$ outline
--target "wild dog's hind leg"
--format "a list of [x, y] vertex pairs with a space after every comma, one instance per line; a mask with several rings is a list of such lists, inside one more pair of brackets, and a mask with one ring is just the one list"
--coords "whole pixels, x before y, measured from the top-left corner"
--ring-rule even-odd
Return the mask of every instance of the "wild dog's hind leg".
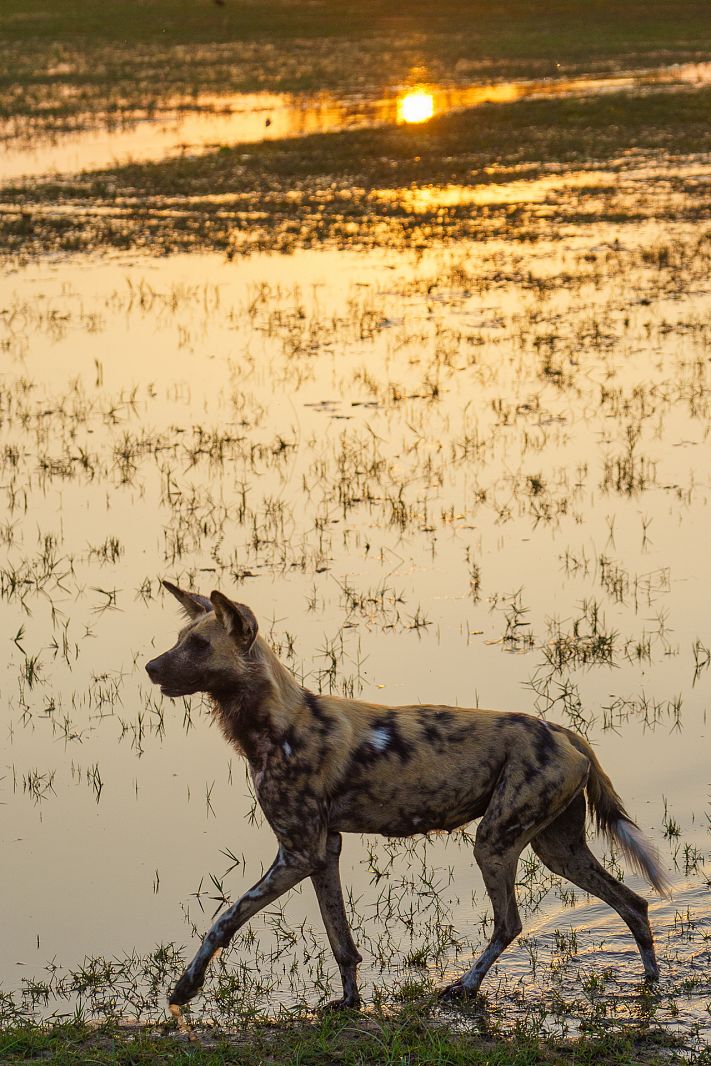
[[600, 898], [616, 910], [631, 930], [639, 949], [647, 979], [656, 980], [659, 974], [648, 916], [648, 902], [605, 871], [588, 847], [585, 838], [585, 822], [586, 806], [584, 796], [579, 795], [568, 808], [532, 840], [532, 847], [546, 865], [554, 872], [563, 876], [585, 891]]
[[357, 984], [357, 966], [362, 960], [353, 939], [345, 911], [339, 868], [339, 859], [342, 841], [340, 834], [331, 832], [328, 837], [326, 847], [326, 862], [323, 868], [310, 874], [330, 944], [339, 967], [343, 988], [343, 998], [328, 1004], [329, 1009], [358, 1008], [361, 1002]]
[[503, 772], [476, 833], [475, 853], [494, 912], [494, 928], [490, 942], [472, 967], [460, 978], [441, 992], [443, 997], [452, 999], [470, 996], [476, 993], [488, 971], [509, 944], [518, 936], [522, 928], [515, 896], [515, 883], [518, 860], [523, 849], [540, 830], [563, 809], [584, 786], [587, 777], [588, 763], [586, 759], [575, 757], [562, 766], [542, 760], [536, 764], [523, 758], [511, 763]]
[[262, 879], [230, 907], [213, 925], [205, 937], [199, 950], [177, 983], [169, 998], [170, 1005], [184, 1005], [194, 996], [203, 984], [207, 967], [216, 953], [227, 946], [238, 929], [256, 913], [300, 882], [312, 871], [314, 863], [305, 855], [290, 853], [282, 847], [276, 859]]

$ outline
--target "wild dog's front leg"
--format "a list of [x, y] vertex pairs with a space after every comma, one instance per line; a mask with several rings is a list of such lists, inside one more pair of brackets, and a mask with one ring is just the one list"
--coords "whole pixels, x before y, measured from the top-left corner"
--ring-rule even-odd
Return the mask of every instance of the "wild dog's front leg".
[[287, 852], [282, 848], [274, 862], [263, 878], [228, 909], [214, 924], [205, 937], [198, 952], [177, 983], [169, 998], [170, 1005], [185, 1005], [203, 985], [207, 966], [218, 951], [228, 946], [236, 931], [256, 913], [293, 887], [311, 872], [313, 864], [306, 856]]
[[343, 986], [343, 998], [328, 1004], [329, 1009], [358, 1008], [361, 1003], [357, 983], [357, 966], [362, 961], [352, 937], [345, 910], [339, 868], [339, 859], [342, 841], [339, 833], [330, 833], [327, 840], [325, 865], [310, 875], [315, 889], [321, 913], [332, 950], [338, 964]]

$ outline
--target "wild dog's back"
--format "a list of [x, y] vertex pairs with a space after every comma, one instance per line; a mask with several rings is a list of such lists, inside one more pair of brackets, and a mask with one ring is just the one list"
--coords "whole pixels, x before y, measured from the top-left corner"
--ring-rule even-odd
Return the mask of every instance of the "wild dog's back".
[[559, 782], [571, 771], [579, 778], [584, 774], [585, 760], [571, 745], [563, 733], [544, 721], [528, 715], [487, 710], [424, 705], [389, 707], [325, 697], [324, 711], [348, 717], [353, 729], [352, 746], [330, 805], [329, 825], [336, 830], [403, 836], [434, 830], [452, 830], [483, 814], [505, 766], [510, 788], [557, 789]]

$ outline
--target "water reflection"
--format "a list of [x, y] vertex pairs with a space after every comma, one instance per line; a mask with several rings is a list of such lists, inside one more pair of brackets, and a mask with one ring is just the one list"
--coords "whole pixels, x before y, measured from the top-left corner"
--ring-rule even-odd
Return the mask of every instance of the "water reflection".
[[[306, 95], [268, 93], [194, 96], [174, 99], [158, 117], [141, 114], [128, 115], [125, 127], [92, 129], [59, 137], [52, 141], [28, 140], [24, 143], [12, 142], [0, 156], [0, 182], [52, 173], [71, 173], [131, 162], [149, 162], [178, 154], [209, 151], [217, 148], [381, 125], [420, 124], [455, 110], [541, 97], [643, 91], [652, 87], [678, 91], [711, 81], [711, 63], [677, 65], [649, 70], [564, 79], [510, 82], [453, 87], [421, 84], [379, 99], [341, 98], [325, 93]], [[0, 137], [11, 140], [10, 130], [0, 128]]]
[[[708, 668], [709, 498], [697, 471], [707, 469], [711, 419], [709, 254], [694, 223], [675, 226], [673, 247], [663, 227], [596, 225], [532, 243], [494, 242], [405, 253], [316, 251], [227, 261], [218, 256], [45, 261], [14, 272], [0, 318], [6, 418], [0, 427], [5, 479], [0, 527], [0, 640], [6, 651], [7, 752], [0, 768], [0, 801], [8, 810], [2, 842], [14, 870], [1, 889], [8, 922], [0, 968], [2, 988], [31, 1000], [42, 979], [53, 983], [37, 1010], [72, 1009], [71, 989], [86, 988], [87, 956], [107, 958], [108, 977], [80, 994], [101, 1014], [109, 996], [138, 1010], [151, 988], [159, 1002], [169, 981], [141, 962], [159, 944], [190, 948], [225, 894], [236, 896], [273, 857], [273, 835], [253, 818], [243, 768], [195, 701], [164, 701], [144, 682], [139, 664], [174, 637], [179, 620], [161, 599], [156, 577], [170, 574], [203, 590], [242, 587], [279, 654], [308, 684], [394, 703], [424, 700], [530, 709], [538, 693], [553, 720], [582, 724], [677, 881], [673, 904], [652, 900], [652, 917], [664, 970], [658, 1019], [692, 1033], [703, 1026], [709, 961], [707, 688]], [[347, 837], [341, 863], [352, 898], [365, 994], [428, 974], [434, 986], [463, 971], [486, 937], [490, 913], [469, 841], [458, 834], [397, 844]], [[527, 934], [504, 956], [486, 994], [509, 1026], [523, 1017], [570, 1029], [591, 1015], [614, 1024], [638, 1017], [639, 959], [618, 917], [525, 860], [518, 885]], [[266, 1010], [327, 995], [329, 955], [314, 896], [307, 888], [244, 929], [224, 972], [239, 974], [239, 1002]], [[614, 664], [581, 660], [607, 641], [615, 644]], [[572, 667], [554, 677], [541, 672], [552, 650]], [[230, 1011], [212, 984], [205, 1010]], [[60, 886], [47, 900], [46, 869]]]
[[434, 113], [434, 98], [432, 94], [422, 89], [418, 89], [407, 93], [398, 98], [398, 122], [413, 124], [425, 122], [432, 118]]

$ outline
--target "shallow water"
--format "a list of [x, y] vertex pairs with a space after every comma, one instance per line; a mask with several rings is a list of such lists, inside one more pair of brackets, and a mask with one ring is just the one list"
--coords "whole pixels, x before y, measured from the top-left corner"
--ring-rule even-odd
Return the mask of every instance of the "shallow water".
[[[5, 355], [0, 387], [1, 486], [0, 637], [8, 653], [1, 683], [7, 722], [0, 780], [2, 844], [14, 876], [3, 878], [2, 901], [8, 923], [0, 977], [19, 1010], [70, 1011], [78, 991], [87, 1008], [151, 1012], [142, 958], [171, 941], [190, 954], [220, 900], [250, 886], [275, 852], [269, 828], [247, 817], [252, 805], [242, 761], [230, 752], [198, 699], [168, 701], [147, 683], [142, 664], [174, 640], [179, 614], [158, 587], [161, 576], [198, 589], [239, 592], [294, 672], [315, 690], [346, 692], [388, 703], [432, 701], [539, 711], [587, 732], [630, 809], [658, 845], [676, 886], [673, 904], [652, 904], [663, 974], [658, 998], [640, 997], [638, 959], [608, 911], [523, 863], [519, 882], [527, 939], [508, 951], [489, 981], [489, 1014], [507, 1026], [521, 1016], [552, 1029], [574, 1029], [591, 1016], [602, 1026], [648, 1015], [694, 1039], [709, 1028], [709, 808], [708, 667], [710, 340], [709, 242], [693, 225], [571, 228], [563, 239], [529, 245], [463, 244], [416, 254], [308, 252], [225, 263], [215, 256], [46, 262], [16, 270], [5, 278], [0, 337]], [[367, 995], [428, 974], [435, 983], [464, 968], [485, 941], [488, 909], [469, 843], [455, 835], [412, 845], [349, 839], [343, 853]], [[227, 975], [243, 965], [240, 996], [262, 1008], [325, 997], [334, 974], [309, 885], [253, 923], [226, 961]], [[96, 956], [124, 960], [121, 979], [80, 981], [66, 974]], [[211, 984], [202, 1006], [207, 1015], [229, 1014], [215, 999]]]
[[148, 117], [138, 114], [117, 129], [115, 117], [97, 129], [95, 115], [89, 129], [46, 139], [28, 130], [23, 138], [16, 137], [14, 125], [3, 132], [7, 140], [0, 157], [0, 182], [50, 175], [75, 173], [134, 162], [156, 161], [184, 153], [193, 154], [218, 148], [379, 125], [422, 121], [460, 109], [553, 96], [592, 96], [610, 92], [643, 92], [651, 88], [682, 92], [709, 82], [711, 63], [689, 63], [638, 71], [608, 73], [572, 78], [502, 82], [455, 87], [418, 83], [383, 98], [343, 98], [323, 93], [312, 95], [265, 93], [193, 96], [175, 100], [172, 105]]

